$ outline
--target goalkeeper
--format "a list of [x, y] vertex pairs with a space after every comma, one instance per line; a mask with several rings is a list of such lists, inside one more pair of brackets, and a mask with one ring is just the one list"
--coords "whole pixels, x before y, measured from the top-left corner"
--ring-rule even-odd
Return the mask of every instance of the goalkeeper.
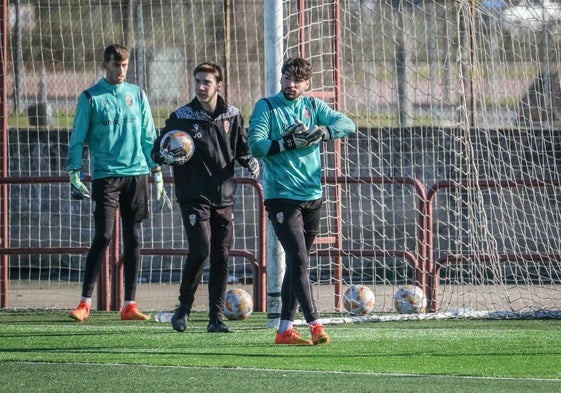
[[[208, 284], [209, 300], [209, 319], [207, 333], [227, 333], [231, 331], [223, 321], [224, 299], [228, 276], [228, 258], [233, 236], [234, 194], [237, 187], [234, 178], [236, 161], [255, 178], [259, 176], [259, 165], [256, 159], [250, 156], [244, 122], [239, 109], [227, 103], [220, 95], [224, 84], [222, 68], [217, 64], [204, 62], [194, 68], [193, 75], [196, 96], [188, 103], [178, 108], [170, 114], [153, 148], [154, 160], [159, 163], [171, 165], [173, 169], [175, 191], [189, 245], [189, 252], [183, 266], [178, 305], [171, 320], [172, 329], [179, 332], [185, 332], [197, 289], [201, 281], [205, 261], [209, 258], [210, 268]], [[160, 146], [160, 140], [168, 131], [180, 130], [188, 133], [194, 140], [194, 154], [188, 161], [180, 156], [172, 156]]]
[[[281, 288], [281, 310], [280, 323], [275, 340], [276, 344], [316, 345], [328, 343], [330, 339], [319, 320], [318, 312], [312, 295], [310, 281], [307, 272], [311, 247], [318, 233], [322, 200], [320, 144], [324, 141], [343, 137], [355, 131], [355, 125], [348, 117], [332, 109], [323, 101], [302, 95], [309, 88], [312, 72], [310, 63], [303, 58], [290, 58], [284, 62], [281, 71], [281, 90], [277, 95], [257, 101], [249, 121], [248, 143], [253, 157], [262, 157], [263, 169], [263, 184], [266, 210], [275, 232], [286, 254], [286, 269]], [[311, 333], [311, 340], [303, 338], [292, 325], [299, 303]]]
[[82, 297], [77, 308], [69, 313], [77, 321], [83, 321], [89, 316], [92, 295], [106, 249], [113, 236], [114, 220], [118, 209], [121, 215], [124, 253], [124, 302], [120, 314], [123, 320], [143, 320], [149, 317], [139, 311], [135, 301], [140, 255], [140, 233], [142, 220], [148, 217], [148, 173], [153, 173], [158, 199], [166, 199], [160, 167], [151, 158], [151, 147], [157, 135], [147, 98], [138, 86], [125, 82], [130, 56], [129, 51], [121, 45], [113, 44], [105, 48], [103, 61], [101, 65], [105, 72], [104, 78], [82, 93], [78, 99], [75, 118], [67, 155], [67, 165], [69, 172], [72, 198], [77, 199], [90, 198], [90, 193], [80, 178], [83, 148], [86, 142], [89, 148], [92, 185], [91, 197], [95, 204], [94, 213], [95, 235], [87, 256], [82, 291]]

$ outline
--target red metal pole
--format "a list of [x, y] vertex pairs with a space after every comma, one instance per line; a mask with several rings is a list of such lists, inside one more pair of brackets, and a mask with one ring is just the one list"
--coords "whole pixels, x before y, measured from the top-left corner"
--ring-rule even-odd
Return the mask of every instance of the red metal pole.
[[[7, 27], [8, 23], [7, 16], [7, 0], [4, 0], [0, 5], [0, 132], [1, 156], [0, 171], [3, 177], [8, 176], [8, 137], [7, 116], [8, 118], [7, 105], [6, 76], [7, 74]], [[0, 247], [5, 248], [9, 247], [8, 220], [8, 184], [2, 184], [0, 187]], [[8, 304], [9, 276], [9, 255], [2, 255], [0, 261], [0, 308], [6, 308]]]
[[305, 12], [304, 14], [305, 6], [305, 0], [298, 0], [298, 20], [299, 26], [298, 31], [299, 43], [298, 41], [299, 49], [299, 57], [305, 58], [306, 56], [304, 43], [305, 41]]
[[334, 49], [333, 54], [333, 65], [334, 69], [333, 73], [334, 83], [334, 101], [333, 105], [335, 110], [340, 111], [341, 107], [340, 92], [342, 83], [341, 78], [341, 60], [340, 56], [341, 50], [341, 30], [339, 2], [338, 0], [335, 0], [333, 4], [334, 33], [333, 44]]

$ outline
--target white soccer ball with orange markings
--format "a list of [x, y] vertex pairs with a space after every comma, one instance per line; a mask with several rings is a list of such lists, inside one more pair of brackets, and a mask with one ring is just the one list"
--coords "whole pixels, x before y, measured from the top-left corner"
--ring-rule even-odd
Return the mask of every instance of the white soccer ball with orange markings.
[[253, 310], [253, 300], [250, 294], [246, 291], [240, 288], [229, 289], [225, 294], [225, 298], [224, 315], [227, 319], [232, 320], [243, 320], [248, 318], [251, 314]]
[[424, 291], [420, 287], [413, 285], [407, 285], [398, 289], [393, 298], [394, 306], [397, 312], [401, 314], [417, 314], [426, 312], [427, 300]]
[[351, 285], [344, 294], [343, 303], [344, 309], [348, 312], [354, 315], [366, 315], [372, 312], [375, 304], [375, 296], [373, 291], [368, 287], [359, 283], [358, 285]]

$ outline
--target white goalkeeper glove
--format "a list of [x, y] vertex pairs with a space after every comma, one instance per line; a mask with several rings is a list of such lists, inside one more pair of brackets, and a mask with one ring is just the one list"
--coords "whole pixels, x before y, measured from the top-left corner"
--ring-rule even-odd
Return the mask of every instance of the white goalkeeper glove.
[[251, 157], [248, 164], [248, 169], [251, 175], [254, 179], [258, 178], [260, 173], [260, 167], [257, 159], [253, 157]]
[[249, 171], [250, 175], [255, 179], [258, 178], [258, 177], [260, 173], [260, 169], [259, 164], [257, 159], [249, 155], [247, 155], [238, 158], [238, 162]]
[[160, 166], [151, 169], [152, 175], [153, 175], [154, 183], [156, 191], [156, 198], [158, 201], [162, 201], [162, 209], [166, 204], [171, 210], [171, 201], [167, 195], [164, 187], [163, 176], [162, 171]]
[[71, 185], [71, 195], [73, 199], [81, 200], [85, 198], [91, 198], [90, 194], [86, 186], [81, 182], [80, 177], [80, 169], [69, 170], [69, 177]]

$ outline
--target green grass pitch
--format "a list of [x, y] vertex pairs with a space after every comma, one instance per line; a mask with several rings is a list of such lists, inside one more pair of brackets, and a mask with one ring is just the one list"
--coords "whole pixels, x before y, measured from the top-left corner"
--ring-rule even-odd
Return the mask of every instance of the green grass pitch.
[[[434, 320], [327, 325], [326, 329], [332, 338], [332, 343], [322, 346], [295, 347], [274, 345], [274, 330], [266, 328], [266, 315], [255, 313], [248, 320], [228, 322], [233, 334], [206, 334], [206, 316], [202, 313], [193, 313], [187, 332], [175, 333], [168, 324], [151, 321], [121, 321], [117, 312], [93, 312], [89, 319], [82, 323], [73, 322], [64, 311], [15, 311], [1, 310], [0, 315], [0, 391], [5, 392], [222, 392], [280, 392], [284, 391], [315, 392], [557, 392], [561, 392], [561, 320]], [[304, 336], [308, 334], [304, 327], [299, 327]]]

